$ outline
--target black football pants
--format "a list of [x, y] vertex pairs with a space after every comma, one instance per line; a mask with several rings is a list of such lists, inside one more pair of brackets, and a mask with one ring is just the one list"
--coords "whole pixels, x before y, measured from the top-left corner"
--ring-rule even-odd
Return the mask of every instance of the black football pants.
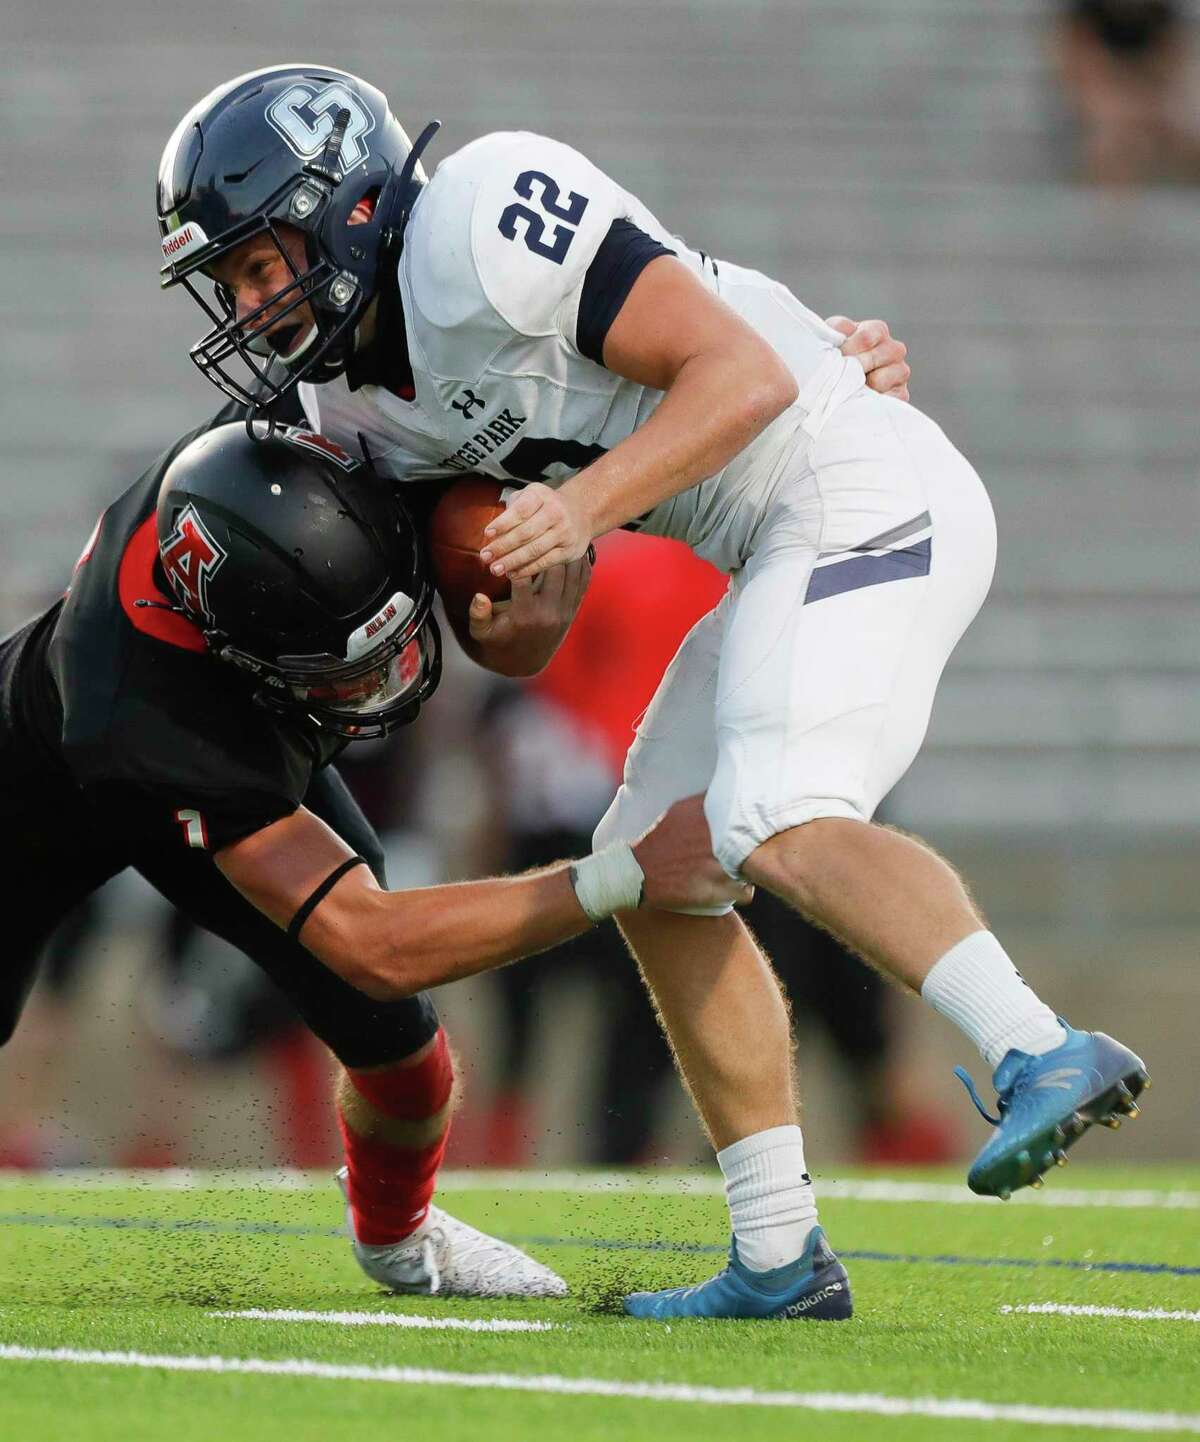
[[[84, 897], [128, 866], [134, 867], [170, 902], [200, 926], [229, 942], [269, 975], [311, 1029], [346, 1066], [366, 1067], [401, 1059], [423, 1046], [435, 1033], [439, 1021], [427, 995], [387, 1003], [374, 1000], [337, 977], [251, 905], [223, 877], [207, 851], [128, 845], [104, 834], [103, 818], [84, 802], [70, 784], [44, 769], [0, 724], [0, 840], [4, 852], [0, 888], [5, 926], [0, 948], [0, 1046], [13, 1035], [50, 934]], [[369, 863], [379, 883], [384, 884], [384, 859], [378, 838], [333, 767], [315, 774], [304, 803]]]

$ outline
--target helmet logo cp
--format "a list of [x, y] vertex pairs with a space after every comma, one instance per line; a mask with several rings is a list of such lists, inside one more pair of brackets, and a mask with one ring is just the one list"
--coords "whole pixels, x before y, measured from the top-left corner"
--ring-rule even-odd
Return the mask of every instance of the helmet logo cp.
[[299, 159], [310, 162], [322, 152], [333, 131], [337, 112], [344, 110], [350, 114], [338, 156], [342, 175], [366, 159], [369, 153], [364, 139], [374, 128], [375, 120], [349, 88], [338, 81], [319, 87], [303, 83], [296, 83], [275, 99], [266, 110], [265, 117]]
[[189, 504], [178, 515], [172, 533], [160, 547], [161, 564], [171, 586], [188, 611], [212, 620], [208, 605], [208, 583], [227, 558], [227, 552], [214, 540], [194, 507]]

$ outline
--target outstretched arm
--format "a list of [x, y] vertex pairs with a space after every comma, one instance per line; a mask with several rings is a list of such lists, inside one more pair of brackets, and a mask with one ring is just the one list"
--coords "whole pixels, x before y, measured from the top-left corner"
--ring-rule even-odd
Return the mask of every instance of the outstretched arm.
[[[364, 865], [345, 872], [298, 929], [300, 942], [324, 964], [360, 990], [381, 999], [392, 999], [506, 964], [578, 935], [602, 914], [639, 904], [610, 884], [591, 885], [585, 894], [592, 911], [586, 913], [570, 876], [570, 862], [522, 875], [398, 892], [382, 890]], [[352, 853], [332, 830], [304, 808], [216, 853], [216, 864], [237, 890], [280, 927], [285, 929], [316, 890]], [[729, 879], [714, 859], [700, 797], [677, 804], [631, 849], [644, 877], [641, 905], [674, 909], [748, 900], [752, 888]]]

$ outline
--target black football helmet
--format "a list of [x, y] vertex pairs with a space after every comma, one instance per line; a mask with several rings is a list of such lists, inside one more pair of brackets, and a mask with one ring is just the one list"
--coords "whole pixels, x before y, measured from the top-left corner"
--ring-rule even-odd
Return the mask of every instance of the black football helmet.
[[159, 563], [182, 610], [201, 627], [212, 654], [257, 678], [260, 702], [348, 738], [377, 737], [412, 721], [441, 678], [440, 635], [430, 610], [434, 594], [419, 534], [393, 489], [323, 436], [293, 427], [276, 427], [266, 440], [253, 440], [242, 423], [230, 423], [203, 434], [180, 452], [164, 474], [157, 505]]
[[[165, 146], [158, 175], [157, 210], [162, 239], [162, 286], [185, 285], [213, 325], [189, 350], [195, 365], [223, 392], [244, 404], [263, 406], [279, 398], [301, 379], [319, 383], [341, 375], [353, 350], [357, 325], [378, 289], [385, 265], [397, 261], [409, 212], [426, 178], [418, 156], [439, 125], [431, 121], [414, 146], [391, 113], [385, 95], [359, 78], [331, 67], [290, 65], [258, 70], [217, 87], [187, 112]], [[211, 301], [197, 282], [220, 257], [251, 237], [264, 233], [276, 243], [292, 281], [240, 321], [227, 288], [213, 281]], [[281, 242], [278, 225], [286, 223], [303, 233], [307, 268], [301, 270]], [[278, 321], [307, 303], [315, 320], [304, 335]], [[236, 356], [249, 372], [242, 379], [227, 368]], [[268, 368], [272, 356], [284, 363]]]

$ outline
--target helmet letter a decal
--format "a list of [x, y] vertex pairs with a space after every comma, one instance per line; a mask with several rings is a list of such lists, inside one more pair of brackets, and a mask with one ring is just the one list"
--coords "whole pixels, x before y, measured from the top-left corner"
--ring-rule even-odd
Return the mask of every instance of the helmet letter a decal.
[[172, 533], [160, 547], [161, 562], [168, 581], [179, 599], [191, 614], [212, 619], [207, 602], [209, 582], [225, 560], [227, 553], [215, 541], [192, 505], [188, 505], [178, 515]]
[[189, 847], [208, 850], [208, 837], [206, 824], [202, 813], [193, 808], [180, 808], [175, 811], [175, 820], [183, 826], [185, 841]]

